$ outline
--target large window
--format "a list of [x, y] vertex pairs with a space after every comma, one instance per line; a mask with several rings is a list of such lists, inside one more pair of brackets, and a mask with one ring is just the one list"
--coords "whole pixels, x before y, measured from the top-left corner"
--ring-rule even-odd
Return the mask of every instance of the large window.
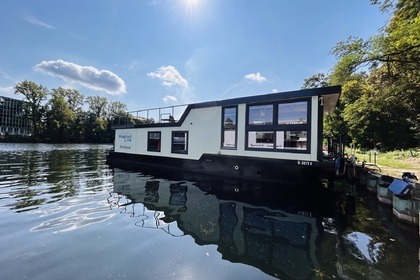
[[148, 141], [147, 150], [150, 151], [160, 152], [161, 142], [161, 132], [148, 132]]
[[248, 124], [251, 125], [272, 125], [273, 123], [273, 104], [268, 104], [266, 105], [257, 105], [249, 106], [248, 115]]
[[278, 104], [278, 124], [281, 125], [304, 124], [308, 123], [307, 122], [308, 114], [308, 108], [307, 101], [304, 101], [300, 102], [284, 103]]
[[173, 131], [172, 134], [172, 147], [171, 152], [174, 153], [184, 153], [184, 154], [188, 153], [188, 132], [186, 131]]
[[247, 130], [247, 144], [246, 148], [252, 150], [258, 150], [256, 149], [290, 152], [309, 152], [310, 119], [309, 106], [309, 100], [303, 100], [299, 101], [275, 102], [268, 104], [254, 104], [247, 107], [248, 112], [246, 132]]
[[237, 128], [237, 107], [225, 107], [227, 108], [223, 108], [222, 117], [223, 124], [222, 125], [223, 129], [222, 134], [222, 148], [229, 148], [234, 149], [236, 148]]
[[307, 148], [307, 131], [277, 131], [276, 134], [276, 149], [283, 149], [302, 150], [306, 150]]
[[248, 134], [248, 147], [251, 148], [273, 148], [274, 146], [274, 132], [272, 131], [249, 131]]

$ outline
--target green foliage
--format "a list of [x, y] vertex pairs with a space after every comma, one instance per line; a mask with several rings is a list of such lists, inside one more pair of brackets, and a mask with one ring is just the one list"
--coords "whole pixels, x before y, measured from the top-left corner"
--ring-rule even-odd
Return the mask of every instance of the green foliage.
[[22, 94], [25, 98], [23, 99], [27, 102], [24, 105], [24, 110], [27, 118], [31, 120], [33, 129], [33, 137], [38, 137], [42, 132], [44, 127], [42, 121], [45, 116], [45, 108], [43, 103], [46, 99], [48, 93], [48, 89], [31, 81], [26, 80], [19, 83], [15, 86], [15, 94]]
[[[342, 84], [342, 94], [340, 98], [340, 104], [335, 113], [326, 117], [324, 124], [326, 135], [345, 133], [350, 136], [353, 143], [363, 148], [379, 148], [383, 150], [403, 149], [420, 146], [420, 2], [416, 0], [371, 0], [372, 4], [380, 5], [381, 11], [392, 11], [393, 15], [388, 25], [378, 34], [366, 40], [354, 36], [336, 44], [331, 53], [339, 59], [328, 77], [323, 76], [331, 85]], [[305, 86], [317, 84], [312, 82], [318, 75], [304, 81]]]
[[[20, 138], [21, 141], [32, 142], [77, 143], [85, 142], [90, 143], [112, 143], [114, 133], [112, 129], [112, 124], [115, 124], [117, 119], [122, 118], [127, 118], [130, 124], [136, 123], [131, 115], [126, 112], [126, 105], [117, 101], [108, 101], [106, 97], [90, 96], [86, 98], [78, 90], [61, 88], [53, 89], [49, 92], [47, 88], [30, 81], [25, 81], [15, 85], [15, 93], [24, 95], [26, 103], [24, 109], [27, 116], [32, 121], [34, 129], [34, 133], [32, 137], [28, 138]], [[89, 106], [87, 113], [82, 109], [85, 100]], [[7, 137], [1, 141], [20, 141], [12, 137]]]
[[307, 89], [314, 88], [325, 87], [330, 85], [330, 78], [326, 75], [323, 73], [318, 73], [309, 78], [304, 80], [304, 85], [303, 83], [302, 89]]
[[105, 97], [95, 96], [90, 96], [86, 98], [86, 100], [89, 106], [89, 113], [93, 114], [98, 118], [105, 118], [107, 114], [106, 109], [106, 108], [108, 101]]
[[[420, 157], [420, 149], [416, 149], [400, 150], [396, 150], [385, 152], [381, 152], [377, 150], [368, 150], [368, 151], [357, 149], [352, 151], [352, 155], [358, 158], [359, 161], [373, 162], [376, 155], [376, 163], [382, 168], [388, 167], [406, 170], [418, 170], [419, 167], [418, 164]], [[402, 175], [400, 173], [393, 175]]]
[[74, 92], [72, 90], [68, 90], [61, 88], [57, 89], [52, 89], [52, 97], [49, 102], [50, 107], [48, 111], [47, 125], [48, 129], [48, 133], [51, 138], [54, 142], [72, 142], [73, 138], [74, 124], [76, 120], [76, 111], [72, 110], [69, 100], [72, 100], [71, 96]]

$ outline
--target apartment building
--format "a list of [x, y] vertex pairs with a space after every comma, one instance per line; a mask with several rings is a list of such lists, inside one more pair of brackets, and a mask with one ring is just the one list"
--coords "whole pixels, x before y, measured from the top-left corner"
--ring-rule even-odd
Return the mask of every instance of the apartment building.
[[25, 116], [23, 107], [24, 105], [24, 101], [18, 100], [3, 96], [0, 96], [0, 137], [6, 135], [13, 135], [30, 136], [32, 132], [32, 126], [30, 120]]

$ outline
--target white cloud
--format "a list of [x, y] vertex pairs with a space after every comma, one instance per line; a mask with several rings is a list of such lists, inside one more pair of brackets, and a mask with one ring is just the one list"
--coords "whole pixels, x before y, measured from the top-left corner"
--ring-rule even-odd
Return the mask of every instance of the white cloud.
[[35, 25], [48, 29], [55, 29], [55, 26], [48, 24], [39, 20], [34, 17], [28, 15], [24, 15], [23, 18], [26, 21], [34, 25]]
[[124, 81], [111, 71], [107, 70], [99, 70], [91, 66], [82, 66], [61, 60], [54, 61], [43, 61], [35, 66], [33, 69], [53, 76], [58, 76], [67, 82], [79, 84], [91, 90], [98, 91], [103, 91], [112, 95], [117, 95], [126, 92], [126, 86]]
[[245, 78], [248, 80], [260, 83], [267, 81], [267, 79], [265, 77], [261, 76], [262, 75], [258, 72], [256, 73], [254, 73], [245, 75]]
[[147, 74], [149, 77], [154, 78], [158, 78], [162, 80], [163, 80], [163, 85], [167, 87], [170, 87], [174, 85], [178, 85], [185, 88], [188, 88], [188, 83], [180, 74], [174, 66], [168, 65], [170, 66], [162, 66], [158, 68], [155, 72], [151, 72]]
[[0, 87], [0, 94], [14, 94], [15, 91], [14, 86], [11, 86], [7, 87]]
[[164, 103], [168, 103], [169, 101], [173, 102], [177, 102], [177, 98], [175, 96], [167, 95], [162, 99]]

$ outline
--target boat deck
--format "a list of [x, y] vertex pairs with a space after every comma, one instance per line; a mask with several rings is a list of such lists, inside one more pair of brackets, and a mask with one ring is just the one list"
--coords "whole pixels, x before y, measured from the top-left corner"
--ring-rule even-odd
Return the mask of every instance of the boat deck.
[[172, 123], [177, 122], [184, 112], [188, 105], [187, 103], [183, 105], [179, 105], [160, 107], [147, 109], [143, 109], [134, 111], [127, 112], [127, 115], [117, 117], [111, 125], [113, 129], [131, 127], [138, 126], [144, 124]]

